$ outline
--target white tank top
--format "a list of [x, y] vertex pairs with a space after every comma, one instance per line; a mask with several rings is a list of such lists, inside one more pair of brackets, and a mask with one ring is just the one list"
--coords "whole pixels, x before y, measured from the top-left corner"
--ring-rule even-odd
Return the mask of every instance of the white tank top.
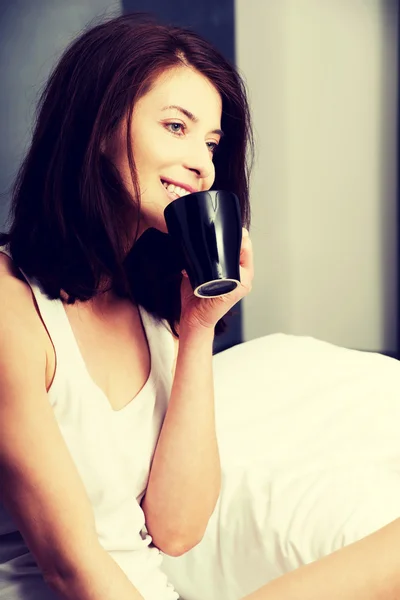
[[[161, 570], [162, 554], [153, 544], [145, 526], [144, 514], [140, 506], [146, 488], [152, 457], [166, 411], [172, 384], [172, 367], [174, 356], [174, 342], [165, 321], [159, 322], [140, 306], [140, 313], [151, 353], [151, 370], [148, 380], [136, 397], [121, 410], [114, 411], [104, 393], [94, 382], [88, 372], [61, 300], [50, 300], [34, 279], [30, 279], [24, 274], [33, 292], [42, 318], [54, 346], [56, 355], [56, 371], [48, 396], [62, 434], [83, 481], [93, 509], [99, 542], [118, 564], [145, 600], [176, 600], [178, 595]], [[11, 517], [0, 501], [0, 600], [56, 600], [57, 596], [46, 584], [34, 560]], [[8, 249], [3, 246], [0, 251], [10, 256]]]

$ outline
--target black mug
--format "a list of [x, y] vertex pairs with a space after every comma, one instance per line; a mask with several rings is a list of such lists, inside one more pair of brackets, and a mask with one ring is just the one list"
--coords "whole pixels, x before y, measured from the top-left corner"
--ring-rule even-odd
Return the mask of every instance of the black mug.
[[239, 200], [234, 193], [221, 190], [212, 190], [188, 194], [171, 202], [164, 210], [164, 215], [168, 232], [175, 243], [182, 256], [184, 266], [195, 295], [204, 298], [211, 298], [226, 294], [234, 290], [240, 283], [240, 255], [242, 236], [242, 226]]

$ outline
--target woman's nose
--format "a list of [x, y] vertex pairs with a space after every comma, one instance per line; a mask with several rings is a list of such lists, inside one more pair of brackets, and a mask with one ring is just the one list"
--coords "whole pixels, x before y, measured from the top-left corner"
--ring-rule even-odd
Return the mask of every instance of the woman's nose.
[[193, 148], [190, 154], [185, 157], [184, 164], [185, 168], [195, 173], [199, 178], [204, 179], [208, 177], [212, 174], [213, 170], [213, 165], [211, 152], [203, 141], [203, 147], [198, 147]]

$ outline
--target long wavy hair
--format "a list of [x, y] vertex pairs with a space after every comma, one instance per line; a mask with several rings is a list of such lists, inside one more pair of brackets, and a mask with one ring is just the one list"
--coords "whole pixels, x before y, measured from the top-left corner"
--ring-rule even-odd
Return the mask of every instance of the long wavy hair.
[[[133, 13], [104, 21], [87, 29], [67, 48], [50, 75], [37, 106], [31, 144], [12, 187], [8, 232], [0, 234], [0, 244], [8, 244], [14, 261], [28, 276], [36, 279], [50, 299], [62, 298], [62, 290], [67, 296], [67, 302], [87, 301], [99, 293], [102, 281], [109, 281], [120, 296], [129, 297], [157, 317], [167, 320], [174, 334], [180, 317], [180, 289], [182, 265], [167, 235], [156, 230], [148, 230], [132, 245], [132, 235], [140, 220], [140, 193], [132, 148], [130, 125], [135, 102], [149, 90], [159, 75], [167, 69], [187, 64], [207, 77], [220, 94], [222, 101], [222, 128], [225, 134], [214, 157], [216, 175], [213, 189], [227, 189], [235, 192], [239, 198], [243, 225], [250, 227], [249, 176], [253, 153], [253, 139], [245, 86], [236, 69], [208, 42], [191, 30], [162, 24], [152, 16], [141, 13]], [[128, 192], [118, 171], [101, 150], [101, 143], [111, 135], [126, 114], [128, 118], [126, 146], [133, 186], [134, 195]], [[217, 334], [225, 328], [221, 320], [216, 329]]]

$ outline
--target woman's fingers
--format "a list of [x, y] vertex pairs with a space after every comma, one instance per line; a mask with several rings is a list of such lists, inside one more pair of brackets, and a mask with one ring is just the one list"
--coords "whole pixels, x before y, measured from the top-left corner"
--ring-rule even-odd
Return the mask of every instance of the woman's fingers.
[[251, 289], [251, 285], [254, 275], [254, 265], [252, 243], [247, 229], [243, 227], [242, 236], [242, 242], [240, 254], [240, 276], [242, 285], [247, 289]]

